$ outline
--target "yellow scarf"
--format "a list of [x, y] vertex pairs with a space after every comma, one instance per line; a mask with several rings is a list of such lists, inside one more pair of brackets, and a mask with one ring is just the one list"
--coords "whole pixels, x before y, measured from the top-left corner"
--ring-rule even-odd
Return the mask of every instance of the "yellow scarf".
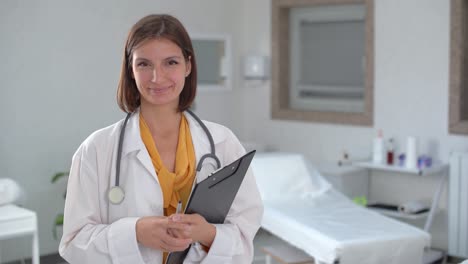
[[183, 208], [185, 208], [190, 194], [194, 178], [195, 178], [195, 154], [188, 122], [183, 114], [182, 117], [179, 129], [179, 135], [176, 153], [175, 169], [175, 173], [169, 171], [164, 165], [161, 159], [148, 126], [140, 113], [140, 118], [139, 120], [141, 137], [148, 151], [157, 174], [158, 179], [163, 193], [164, 203], [164, 215], [168, 216], [175, 213], [179, 201], [182, 201]]

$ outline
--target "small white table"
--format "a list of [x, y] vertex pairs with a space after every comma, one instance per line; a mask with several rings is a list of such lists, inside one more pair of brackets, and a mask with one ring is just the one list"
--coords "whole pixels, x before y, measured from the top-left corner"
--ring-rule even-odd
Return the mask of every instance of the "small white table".
[[35, 212], [30, 210], [18, 207], [19, 206], [8, 204], [10, 205], [0, 205], [0, 240], [29, 235], [32, 235], [32, 264], [39, 264], [39, 246], [37, 226], [37, 217]]

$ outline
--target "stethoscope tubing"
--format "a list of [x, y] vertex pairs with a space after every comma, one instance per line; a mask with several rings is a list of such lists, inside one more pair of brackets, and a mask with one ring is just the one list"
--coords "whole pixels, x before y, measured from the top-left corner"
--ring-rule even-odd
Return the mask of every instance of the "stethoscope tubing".
[[124, 139], [125, 131], [126, 126], [129, 119], [132, 113], [128, 113], [122, 126], [121, 131], [119, 138], [118, 147], [117, 159], [116, 168], [116, 173], [115, 186], [118, 187], [119, 187], [120, 175], [120, 168], [122, 151], [122, 147]]
[[196, 169], [198, 173], [200, 171], [203, 165], [204, 160], [207, 158], [211, 158], [215, 160], [216, 164], [216, 169], [219, 169], [221, 166], [220, 160], [218, 158], [215, 153], [215, 147], [213, 138], [211, 134], [206, 126], [198, 116], [190, 110], [188, 108], [186, 111], [190, 114], [191, 114], [194, 119], [198, 122], [206, 134], [210, 144], [210, 153], [206, 154], [201, 157]]

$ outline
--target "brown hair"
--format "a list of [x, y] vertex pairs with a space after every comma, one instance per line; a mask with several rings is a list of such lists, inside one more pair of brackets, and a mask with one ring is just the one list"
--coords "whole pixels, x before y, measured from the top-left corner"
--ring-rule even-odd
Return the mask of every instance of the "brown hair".
[[196, 95], [197, 81], [197, 72], [196, 61], [191, 40], [186, 30], [180, 21], [172, 16], [164, 14], [161, 15], [153, 14], [142, 18], [132, 27], [128, 35], [125, 48], [121, 69], [120, 80], [118, 85], [117, 98], [118, 105], [124, 112], [129, 113], [134, 112], [140, 105], [140, 95], [135, 81], [132, 77], [132, 67], [133, 51], [141, 44], [147, 40], [158, 38], [164, 38], [170, 40], [181, 48], [185, 60], [191, 62], [191, 73], [186, 77], [184, 86], [179, 99], [178, 111], [184, 111], [190, 107]]

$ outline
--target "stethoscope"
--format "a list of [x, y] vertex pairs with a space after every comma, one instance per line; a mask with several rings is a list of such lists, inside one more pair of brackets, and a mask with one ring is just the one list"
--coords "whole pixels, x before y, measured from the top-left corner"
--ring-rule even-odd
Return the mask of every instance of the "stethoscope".
[[[122, 151], [122, 147], [124, 139], [125, 131], [127, 123], [132, 113], [128, 113], [123, 124], [121, 128], [119, 140], [118, 145], [117, 159], [116, 166], [116, 172], [115, 185], [109, 189], [108, 194], [108, 198], [111, 203], [116, 205], [121, 204], [125, 197], [125, 193], [123, 189], [119, 184], [120, 178], [120, 167]], [[213, 138], [211, 134], [206, 126], [197, 115], [195, 115], [192, 111], [187, 109], [186, 111], [198, 122], [204, 131], [209, 141], [210, 145], [210, 152], [202, 156], [199, 161], [196, 168], [197, 174], [202, 169], [204, 160], [207, 158], [211, 158], [215, 160], [216, 164], [216, 169], [220, 169], [221, 165], [220, 161], [215, 153], [215, 147]]]

